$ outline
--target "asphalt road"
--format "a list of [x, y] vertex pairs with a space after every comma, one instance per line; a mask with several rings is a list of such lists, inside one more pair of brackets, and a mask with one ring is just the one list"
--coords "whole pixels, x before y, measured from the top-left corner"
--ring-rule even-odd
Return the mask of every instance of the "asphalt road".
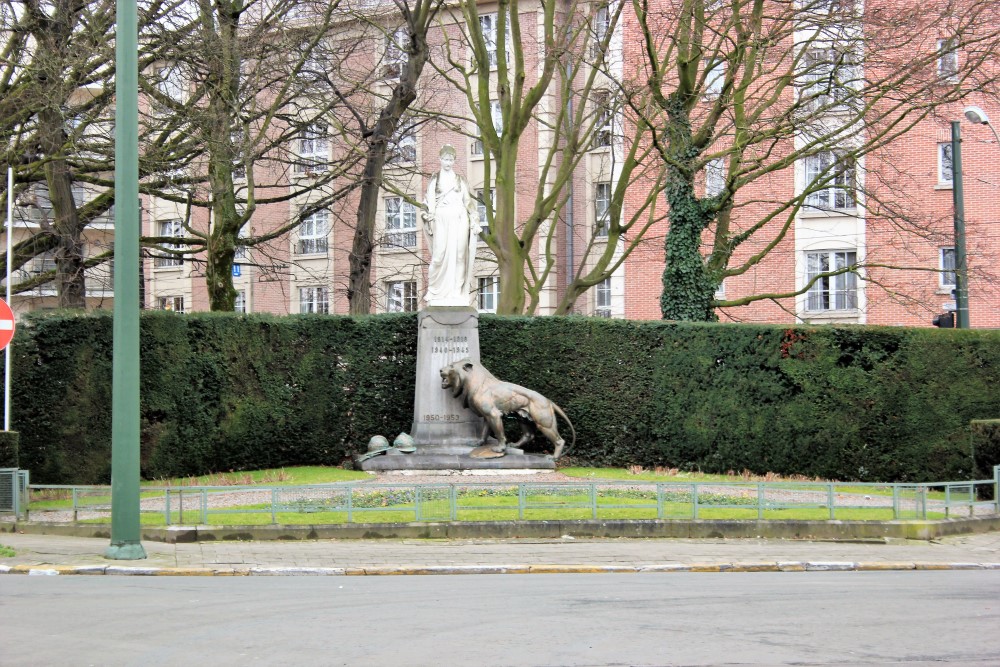
[[2, 577], [0, 585], [0, 665], [144, 665], [560, 665], [773, 665], [1000, 664], [1000, 571], [951, 571], [939, 572], [725, 573], [362, 577]]

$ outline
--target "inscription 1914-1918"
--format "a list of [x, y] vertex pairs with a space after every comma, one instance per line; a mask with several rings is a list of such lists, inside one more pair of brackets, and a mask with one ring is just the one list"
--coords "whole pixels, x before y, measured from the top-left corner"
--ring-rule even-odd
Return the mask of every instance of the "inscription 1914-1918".
[[469, 341], [469, 337], [464, 335], [456, 336], [441, 335], [433, 337], [431, 352], [435, 354], [453, 354], [468, 355], [470, 352]]

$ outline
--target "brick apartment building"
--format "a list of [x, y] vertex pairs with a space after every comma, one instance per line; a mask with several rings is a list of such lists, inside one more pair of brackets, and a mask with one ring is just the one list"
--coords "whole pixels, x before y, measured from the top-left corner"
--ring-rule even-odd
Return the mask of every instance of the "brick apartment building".
[[[726, 276], [715, 296], [723, 304], [751, 295], [775, 296], [715, 310], [722, 321], [791, 323], [796, 322], [926, 326], [952, 302], [954, 252], [950, 120], [961, 120], [971, 326], [1000, 327], [1000, 146], [991, 126], [963, 121], [963, 111], [974, 104], [1000, 124], [1000, 109], [995, 98], [972, 88], [964, 99], [940, 107], [898, 137], [866, 153], [822, 188], [803, 195], [815, 173], [838, 159], [834, 148], [762, 176], [737, 192], [733, 217], [737, 227], [752, 225], [775, 209], [774, 202], [803, 201], [787, 218], [786, 234], [762, 233], [737, 249], [729, 265], [739, 265], [774, 241], [766, 255], [742, 274]], [[470, 118], [467, 99], [431, 68], [422, 78], [423, 105], [452, 122], [422, 122], [399, 136], [380, 203], [372, 279], [373, 312], [419, 310], [428, 256], [418, 206], [442, 144], [453, 144], [459, 153], [456, 168], [482, 196], [480, 218], [487, 224], [489, 191], [482, 140]], [[276, 313], [346, 313], [348, 264], [357, 200], [350, 198], [302, 217], [313, 193], [258, 207], [242, 234], [257, 237], [301, 217], [299, 228], [257, 247], [238, 251], [233, 277], [238, 311]], [[553, 314], [573, 274], [592, 266], [606, 242], [606, 220], [624, 149], [619, 137], [631, 128], [627, 107], [604, 111], [600, 92], [586, 102], [594, 107], [595, 128], [567, 185], [567, 203], [534, 240], [531, 253], [536, 269], [552, 258], [548, 280], [538, 294], [536, 314]], [[667, 223], [661, 196], [660, 215], [619, 267], [575, 302], [572, 313], [636, 319], [659, 319]], [[152, 251], [143, 258], [145, 308], [187, 312], [209, 309], [202, 262]], [[607, 68], [598, 89], [621, 92], [642, 71], [641, 32], [635, 16], [625, 10], [608, 41]], [[551, 129], [536, 121], [525, 132], [518, 148], [516, 206], [519, 219], [529, 215], [553, 138]], [[287, 147], [297, 157], [285, 176], [292, 185], [313, 178], [338, 158], [336, 142], [319, 121]], [[143, 234], [150, 236], [183, 236], [184, 205], [163, 199], [143, 199]], [[480, 244], [476, 302], [481, 311], [496, 311], [499, 295], [496, 263], [486, 242]], [[402, 55], [387, 38], [364, 51], [372, 71], [380, 71], [387, 87]], [[649, 193], [639, 178], [628, 186], [622, 209], [623, 219], [642, 206]], [[943, 37], [929, 24], [906, 48], [921, 48], [933, 56]], [[17, 311], [51, 306], [53, 295], [39, 291], [14, 297]], [[440, 49], [447, 36], [458, 44], [459, 22], [451, 13], [429, 40]], [[845, 21], [860, 26], [880, 2], [869, 0], [864, 8], [852, 3], [817, 3], [852, 7]], [[695, 179], [700, 196], [718, 187], [719, 165], [711, 164]], [[936, 65], [946, 77], [964, 64], [962, 50], [942, 53]], [[482, 2], [478, 10], [485, 30], [496, 30], [496, 7]], [[858, 264], [858, 270], [821, 279], [804, 289], [817, 272]], [[540, 66], [538, 49], [525, 48], [525, 71], [534, 77]], [[534, 27], [542, 15], [522, 2], [520, 23]], [[191, 226], [205, 228], [211, 223], [205, 209], [192, 210]], [[570, 101], [550, 92], [541, 105], [547, 112]], [[94, 307], [110, 307], [110, 292], [95, 293]], [[618, 259], [631, 240], [626, 234], [611, 252]], [[606, 20], [607, 6], [595, 10], [595, 26]], [[108, 226], [94, 231], [107, 246]], [[795, 53], [796, 41], [790, 33], [785, 49]], [[705, 81], [708, 100], [714, 82]]]

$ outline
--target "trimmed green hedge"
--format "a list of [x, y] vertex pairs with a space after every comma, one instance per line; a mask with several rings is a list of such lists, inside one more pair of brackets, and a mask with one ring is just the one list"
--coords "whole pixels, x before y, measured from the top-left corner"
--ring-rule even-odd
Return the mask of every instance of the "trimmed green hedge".
[[[738, 470], [813, 475], [848, 480], [919, 481], [968, 478], [974, 474], [968, 422], [1000, 416], [1000, 332], [866, 327], [801, 327], [620, 321], [597, 318], [514, 318], [482, 316], [480, 328], [483, 363], [499, 377], [537, 389], [561, 405], [573, 421], [578, 437], [566, 460], [576, 464], [665, 466], [716, 472]], [[150, 313], [142, 315], [142, 468], [145, 478], [299, 464], [341, 464], [377, 433], [391, 438], [411, 427], [417, 321], [413, 314], [365, 317], [285, 316]], [[82, 483], [108, 481], [110, 470], [110, 399], [111, 317], [55, 315], [32, 316], [15, 341], [13, 421], [21, 435], [21, 463], [38, 483]], [[980, 471], [990, 464], [987, 452], [975, 462]], [[538, 440], [534, 449], [549, 451], [548, 444]]]
[[15, 431], [0, 431], [0, 468], [15, 468], [19, 467], [19, 434]]

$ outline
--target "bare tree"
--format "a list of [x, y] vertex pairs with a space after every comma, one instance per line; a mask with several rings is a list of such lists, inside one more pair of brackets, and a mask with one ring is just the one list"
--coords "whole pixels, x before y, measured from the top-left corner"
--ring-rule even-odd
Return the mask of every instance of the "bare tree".
[[[880, 2], [857, 3], [848, 1], [712, 0], [632, 0], [641, 41], [636, 54], [640, 66], [626, 83], [633, 112], [649, 127], [649, 139], [665, 165], [669, 216], [661, 308], [664, 319], [714, 320], [716, 308], [791, 297], [807, 292], [818, 281], [864, 271], [863, 259], [846, 254], [831, 265], [811, 270], [807, 283], [794, 289], [752, 294], [728, 301], [714, 296], [723, 279], [750, 271], [785, 241], [802, 209], [829, 210], [863, 207], [896, 217], [893, 223], [926, 233], [928, 220], [905, 219], [889, 192], [864, 178], [863, 162], [905, 138], [908, 131], [943, 107], [960, 101], [972, 90], [995, 95], [1000, 27], [993, 18], [1000, 10], [997, 1], [946, 0], [919, 4]], [[771, 190], [776, 176], [786, 179], [797, 164], [803, 172], [798, 188], [786, 198]], [[951, 67], [960, 52], [962, 68]], [[707, 192], [702, 187], [705, 178], [713, 181]]]

